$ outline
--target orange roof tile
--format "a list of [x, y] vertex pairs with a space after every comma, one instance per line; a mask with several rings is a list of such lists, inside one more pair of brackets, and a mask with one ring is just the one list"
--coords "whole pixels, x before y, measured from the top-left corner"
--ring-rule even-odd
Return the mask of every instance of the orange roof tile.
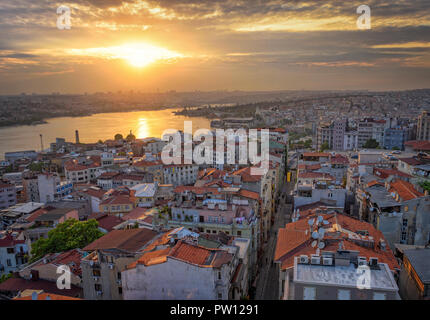
[[424, 196], [421, 192], [417, 191], [411, 183], [401, 180], [396, 180], [390, 184], [390, 187], [389, 192], [394, 192], [397, 194], [405, 201], [413, 199]]

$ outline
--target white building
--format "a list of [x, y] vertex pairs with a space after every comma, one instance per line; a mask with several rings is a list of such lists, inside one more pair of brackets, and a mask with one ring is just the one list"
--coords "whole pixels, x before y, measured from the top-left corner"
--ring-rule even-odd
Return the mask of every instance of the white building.
[[38, 179], [37, 180], [39, 196], [39, 201], [43, 203], [51, 202], [57, 200], [62, 199], [73, 191], [73, 183], [69, 181], [61, 181], [61, 179], [58, 175], [49, 173], [47, 174], [42, 174], [38, 175]]
[[197, 179], [199, 169], [198, 165], [192, 164], [189, 165], [183, 164], [179, 165], [168, 165], [164, 166], [163, 170], [164, 178], [164, 184], [171, 184], [175, 186], [184, 185], [190, 185], [195, 183]]
[[180, 241], [173, 247], [145, 253], [135, 262], [128, 266], [121, 274], [123, 296], [124, 300], [218, 300], [226, 300], [231, 298], [230, 293], [231, 285], [238, 262], [234, 255], [225, 250], [215, 249], [210, 249]]

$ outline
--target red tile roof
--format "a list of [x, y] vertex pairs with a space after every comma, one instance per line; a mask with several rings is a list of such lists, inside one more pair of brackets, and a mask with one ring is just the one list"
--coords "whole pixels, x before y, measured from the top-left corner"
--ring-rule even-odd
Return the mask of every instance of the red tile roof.
[[144, 228], [139, 229], [114, 230], [112, 231], [83, 248], [84, 251], [90, 251], [108, 249], [116, 249], [123, 250], [131, 252], [137, 252], [143, 247], [157, 236], [157, 233], [151, 230]]
[[12, 247], [18, 244], [24, 244], [25, 242], [25, 240], [18, 240], [15, 238], [9, 233], [5, 235], [7, 236], [0, 239], [0, 247]]
[[247, 167], [238, 170], [232, 173], [234, 175], [242, 176], [241, 177], [243, 182], [257, 182], [261, 180], [262, 176], [263, 175], [252, 175], [251, 172], [251, 167]]
[[392, 175], [395, 176], [410, 178], [412, 178], [412, 176], [410, 175], [395, 169], [373, 168], [375, 169], [373, 171], [374, 175], [375, 175], [382, 178], [383, 179], [385, 179]]
[[[83, 299], [73, 297], [55, 294], [49, 293], [41, 293], [37, 295], [37, 300], [81, 300]], [[32, 296], [30, 294], [29, 296], [21, 297], [16, 297], [12, 300], [32, 300]]]
[[82, 296], [82, 289], [73, 285], [72, 284], [70, 289], [58, 289], [56, 282], [53, 282], [45, 280], [28, 280], [21, 278], [17, 278], [13, 277], [0, 284], [0, 292], [10, 292], [14, 293], [28, 289], [33, 290], [42, 290], [45, 292], [73, 297]]
[[409, 141], [405, 142], [406, 147], [407, 146], [411, 146], [414, 150], [417, 150], [430, 151], [430, 141], [422, 141], [412, 140], [414, 141]]
[[417, 191], [411, 183], [401, 180], [394, 180], [396, 181], [390, 183], [390, 187], [389, 192], [393, 192], [397, 194], [401, 197], [403, 201], [407, 201], [413, 199], [424, 196], [421, 192]]
[[109, 215], [106, 213], [92, 213], [88, 218], [88, 220], [93, 219], [94, 219], [99, 222], [99, 227], [109, 232], [112, 231], [114, 227], [124, 222], [124, 220], [114, 215]]
[[413, 166], [419, 165], [423, 164], [422, 161], [418, 160], [414, 158], [399, 158], [399, 161], [401, 161]]
[[330, 155], [329, 153], [315, 152], [305, 152], [304, 154], [303, 152], [303, 157], [329, 157]]
[[[328, 225], [323, 227], [327, 230], [324, 237], [325, 246], [324, 250], [331, 251], [336, 251], [341, 241], [345, 250], [358, 250], [360, 256], [371, 257], [377, 257], [383, 263], [387, 263], [391, 270], [399, 269], [397, 261], [387, 244], [385, 250], [380, 249], [378, 245], [380, 240], [385, 240], [381, 231], [375, 229], [373, 225], [355, 219], [342, 214], [325, 214], [324, 219], [328, 221]], [[275, 261], [279, 261], [283, 270], [294, 266], [294, 257], [304, 254], [308, 255], [316, 253], [316, 249], [311, 246], [313, 240], [309, 231], [308, 217], [295, 222], [289, 223], [283, 228], [279, 229], [274, 259]], [[373, 246], [368, 247], [360, 245], [348, 236], [348, 231], [355, 233], [360, 230], [366, 230], [373, 239]], [[331, 229], [336, 227], [336, 231]]]
[[136, 207], [126, 215], [122, 217], [124, 221], [125, 220], [131, 220], [143, 218], [146, 216], [146, 212], [148, 211], [148, 208], [146, 208]]
[[256, 192], [255, 192], [248, 190], [244, 189], [240, 189], [238, 193], [238, 195], [255, 200], [259, 200], [260, 198], [259, 194]]

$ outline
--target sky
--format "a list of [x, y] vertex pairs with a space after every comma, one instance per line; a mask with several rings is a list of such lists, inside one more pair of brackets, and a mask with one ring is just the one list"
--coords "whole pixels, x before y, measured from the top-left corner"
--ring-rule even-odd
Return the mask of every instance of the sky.
[[[238, 90], [398, 90], [430, 88], [430, 0], [384, 0], [352, 1], [292, 0], [82, 0], [61, 2], [46, 0], [0, 0], [0, 94], [34, 93], [75, 93], [126, 90], [149, 92], [173, 90], [181, 91]], [[371, 11], [371, 28], [363, 30], [357, 27], [357, 6], [368, 5]], [[70, 8], [70, 29], [58, 29], [57, 24], [57, 9], [60, 5]]]

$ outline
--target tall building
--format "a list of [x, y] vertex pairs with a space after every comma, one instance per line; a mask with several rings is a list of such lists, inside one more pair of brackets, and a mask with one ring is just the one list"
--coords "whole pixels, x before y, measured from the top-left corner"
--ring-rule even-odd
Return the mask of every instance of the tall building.
[[430, 140], [430, 116], [427, 111], [423, 111], [421, 115], [418, 117], [417, 130], [417, 137], [416, 139], [421, 141], [426, 140]]

